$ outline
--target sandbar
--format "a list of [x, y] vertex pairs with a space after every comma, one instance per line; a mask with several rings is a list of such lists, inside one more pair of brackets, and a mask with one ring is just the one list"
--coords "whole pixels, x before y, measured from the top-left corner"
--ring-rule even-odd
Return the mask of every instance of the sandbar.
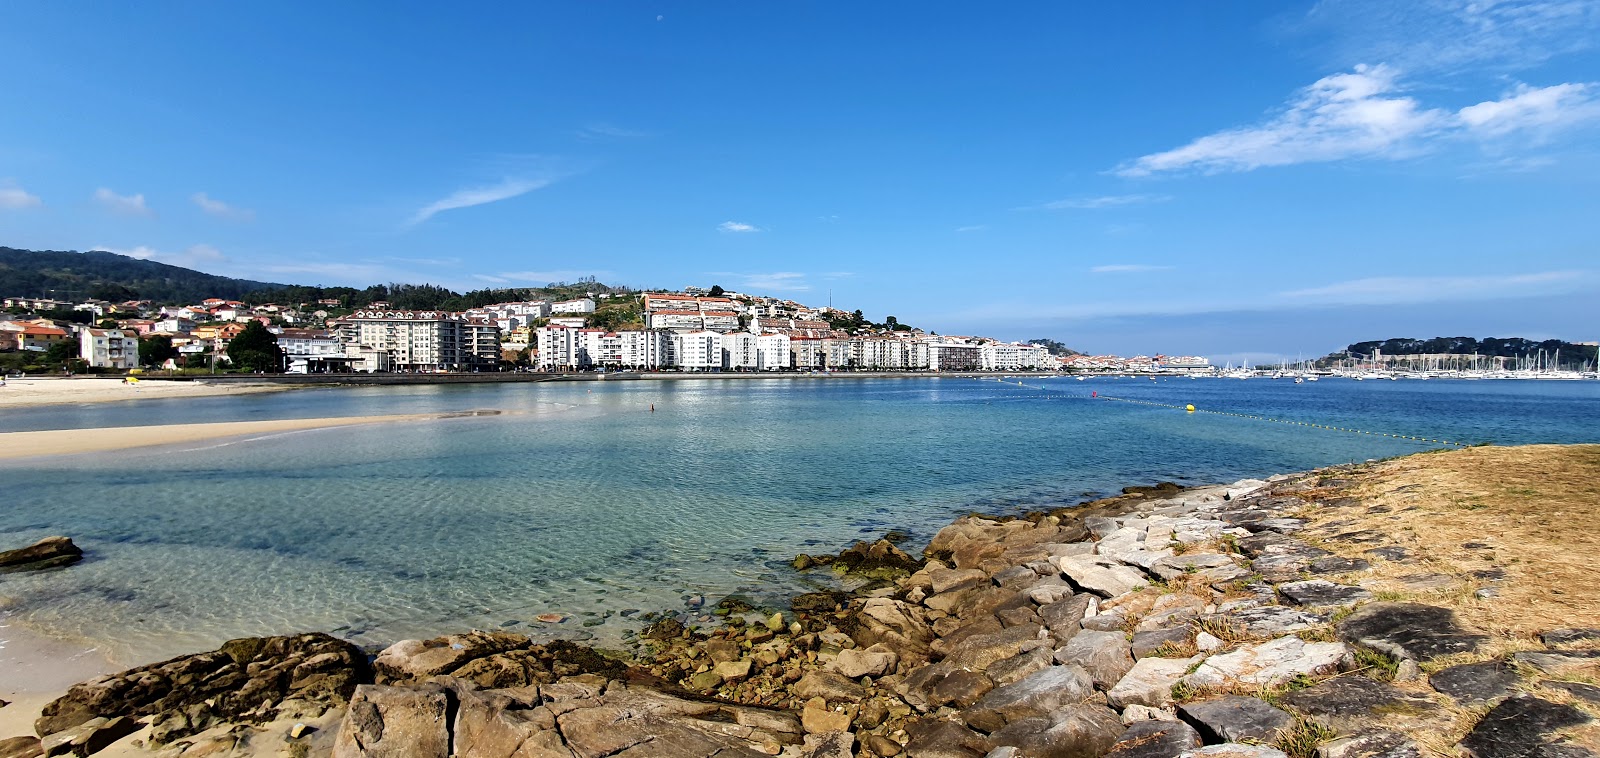
[[144, 399], [185, 398], [282, 391], [294, 387], [264, 383], [209, 383], [202, 381], [177, 381], [143, 380], [128, 384], [119, 378], [45, 377], [17, 379], [8, 377], [0, 388], [0, 409], [69, 404], [116, 402]]
[[31, 431], [0, 433], [0, 460], [113, 451], [152, 446], [188, 443], [234, 437], [387, 422], [443, 418], [453, 414], [401, 414], [387, 415], [228, 422], [57, 430]]

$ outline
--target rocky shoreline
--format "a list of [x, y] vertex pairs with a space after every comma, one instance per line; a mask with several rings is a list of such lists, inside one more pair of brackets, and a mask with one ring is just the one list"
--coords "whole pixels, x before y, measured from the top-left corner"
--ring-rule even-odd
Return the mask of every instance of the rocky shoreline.
[[[1446, 602], [1432, 605], [1359, 586], [1362, 572], [1417, 560], [1392, 534], [1340, 527], [1344, 516], [1375, 508], [1344, 492], [1346, 466], [1223, 486], [1130, 488], [1122, 497], [1020, 517], [955, 519], [916, 557], [887, 540], [860, 544], [836, 556], [800, 556], [796, 568], [850, 573], [854, 591], [801, 594], [787, 609], [755, 608], [733, 597], [716, 604], [711, 627], [686, 626], [693, 616], [657, 615], [626, 654], [484, 630], [395, 644], [372, 658], [348, 642], [319, 634], [232, 641], [222, 648], [87, 681], [45, 707], [33, 734], [0, 741], [0, 758], [139, 750], [175, 756], [248, 755], [567, 757], [721, 756], [1003, 758], [1214, 756], [1364, 758], [1434, 755], [1593, 756], [1599, 629], [1551, 629], [1519, 650], [1495, 654], [1491, 635], [1463, 624]], [[1489, 599], [1506, 572], [1488, 564], [1467, 594]]]

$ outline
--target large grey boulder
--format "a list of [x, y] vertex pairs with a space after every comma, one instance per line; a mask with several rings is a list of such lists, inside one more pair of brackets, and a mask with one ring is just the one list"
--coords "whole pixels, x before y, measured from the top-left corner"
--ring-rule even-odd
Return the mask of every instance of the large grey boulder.
[[1200, 747], [1202, 743], [1200, 735], [1189, 725], [1178, 721], [1148, 720], [1136, 722], [1127, 728], [1103, 758], [1176, 758], [1185, 751]]
[[1482, 717], [1472, 731], [1459, 744], [1476, 758], [1532, 758], [1541, 754], [1538, 750], [1556, 743], [1554, 736], [1557, 731], [1588, 723], [1591, 717], [1570, 705], [1558, 704], [1525, 694], [1520, 694], [1506, 699]]
[[869, 598], [855, 616], [856, 624], [850, 635], [860, 647], [869, 647], [883, 642], [902, 656], [925, 656], [933, 639], [933, 633], [918, 609], [905, 603], [887, 598]]
[[1063, 644], [1081, 629], [1080, 625], [1089, 610], [1093, 596], [1086, 593], [1080, 593], [1047, 605], [1042, 606], [1037, 610], [1041, 620], [1058, 644]]
[[1094, 692], [1094, 682], [1086, 670], [1076, 665], [1053, 666], [1029, 676], [1015, 683], [994, 689], [961, 714], [967, 725], [982, 731], [993, 732], [1012, 722], [1047, 714], [1059, 708], [1082, 701]]
[[1293, 726], [1293, 716], [1257, 698], [1230, 695], [1180, 705], [1177, 711], [1180, 718], [1196, 727], [1206, 741], [1213, 742], [1273, 742], [1281, 731]]
[[988, 739], [954, 722], [942, 719], [922, 718], [907, 724], [905, 728], [907, 736], [904, 755], [908, 758], [982, 758], [992, 747]]
[[29, 570], [49, 568], [71, 564], [81, 559], [83, 551], [74, 544], [70, 538], [62, 536], [50, 536], [26, 547], [0, 552], [0, 571], [11, 570]]
[[1148, 585], [1149, 581], [1141, 571], [1106, 558], [1094, 556], [1060, 556], [1052, 559], [1075, 586], [1104, 598], [1114, 598]]
[[383, 650], [374, 660], [373, 665], [381, 683], [399, 683], [422, 680], [432, 676], [451, 674], [472, 660], [509, 651], [528, 648], [532, 643], [526, 636], [508, 633], [473, 631], [429, 640], [402, 640]]
[[1342, 734], [1354, 734], [1363, 731], [1385, 714], [1408, 712], [1416, 716], [1436, 711], [1436, 705], [1428, 698], [1410, 694], [1391, 685], [1363, 676], [1346, 676], [1333, 678], [1283, 696], [1280, 701], [1301, 712], [1318, 720]]
[[1107, 689], [1115, 685], [1134, 665], [1129, 643], [1125, 635], [1119, 632], [1105, 632], [1086, 630], [1076, 635], [1056, 651], [1055, 658], [1058, 663], [1079, 665], [1089, 672], [1098, 688]]
[[557, 725], [569, 748], [578, 756], [616, 756], [620, 758], [702, 758], [713, 755], [735, 758], [751, 758], [776, 752], [782, 748], [774, 736], [764, 730], [738, 723], [729, 723], [718, 704], [689, 701], [646, 690], [620, 689], [612, 686], [602, 696], [557, 716]]
[[1489, 702], [1510, 694], [1519, 679], [1516, 669], [1504, 660], [1495, 660], [1479, 663], [1457, 665], [1440, 670], [1429, 676], [1429, 683], [1437, 690], [1464, 704]]
[[1403, 734], [1391, 731], [1376, 731], [1335, 739], [1318, 747], [1318, 758], [1423, 758], [1422, 747]]
[[1091, 704], [1073, 704], [1060, 707], [1047, 714], [1018, 720], [991, 734], [990, 738], [995, 745], [1016, 747], [1028, 758], [1097, 758], [1109, 750], [1126, 730], [1117, 714], [1104, 706]]
[[1202, 655], [1186, 659], [1146, 658], [1140, 660], [1106, 693], [1111, 706], [1120, 709], [1133, 705], [1141, 705], [1149, 707], [1162, 707], [1172, 703], [1172, 687], [1182, 680], [1192, 666], [1202, 660]]
[[1421, 663], [1441, 656], [1474, 651], [1487, 639], [1485, 635], [1468, 630], [1459, 624], [1450, 609], [1414, 603], [1379, 602], [1367, 604], [1339, 623], [1336, 629], [1341, 639], [1375, 649], [1397, 659], [1409, 659]]
[[1165, 580], [1175, 579], [1188, 573], [1235, 565], [1234, 560], [1228, 555], [1209, 553], [1187, 553], [1158, 559], [1148, 567], [1152, 573]]
[[521, 701], [500, 693], [475, 691], [461, 687], [453, 689], [458, 702], [452, 732], [453, 747], [455, 755], [479, 758], [572, 758], [572, 752], [566, 747], [556, 726], [555, 715], [548, 707], [531, 707], [529, 702]]
[[1299, 606], [1317, 609], [1345, 607], [1373, 599], [1372, 593], [1362, 588], [1350, 585], [1337, 584], [1326, 580], [1316, 579], [1280, 584], [1277, 589], [1279, 593], [1292, 603]]
[[1205, 660], [1196, 671], [1183, 680], [1191, 686], [1221, 688], [1237, 684], [1264, 686], [1277, 685], [1300, 675], [1316, 675], [1330, 673], [1349, 666], [1354, 657], [1343, 643], [1306, 642], [1294, 636], [1286, 636], [1269, 642], [1243, 647], [1229, 653], [1213, 656]]
[[450, 737], [447, 717], [448, 699], [444, 691], [438, 688], [406, 688], [370, 685], [357, 686], [336, 738], [332, 754], [333, 758], [447, 758], [450, 751]]
[[955, 667], [983, 670], [993, 663], [1010, 658], [1027, 651], [1050, 646], [1048, 636], [1043, 628], [1035, 624], [1027, 624], [1004, 629], [996, 633], [975, 635], [964, 640], [950, 649], [945, 660]]

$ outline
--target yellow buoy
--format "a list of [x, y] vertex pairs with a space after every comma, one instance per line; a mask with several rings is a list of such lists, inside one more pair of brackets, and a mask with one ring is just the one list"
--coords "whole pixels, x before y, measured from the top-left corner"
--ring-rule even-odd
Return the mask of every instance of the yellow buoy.
[[1194, 405], [1189, 404], [1185, 406], [1186, 412], [1194, 413], [1196, 409]]

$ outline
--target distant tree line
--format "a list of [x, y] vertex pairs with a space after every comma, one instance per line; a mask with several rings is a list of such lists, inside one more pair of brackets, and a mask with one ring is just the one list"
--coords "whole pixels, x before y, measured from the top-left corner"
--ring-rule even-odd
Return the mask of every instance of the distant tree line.
[[140, 299], [171, 303], [188, 303], [211, 297], [236, 299], [252, 291], [284, 285], [211, 275], [185, 268], [108, 252], [34, 251], [0, 247], [0, 296], [40, 297], [72, 302], [95, 299], [117, 302]]
[[1537, 341], [1518, 337], [1508, 338], [1436, 337], [1431, 339], [1395, 338], [1354, 343], [1322, 359], [1325, 363], [1334, 363], [1349, 358], [1370, 358], [1376, 351], [1386, 355], [1477, 355], [1489, 357], [1516, 358], [1535, 356], [1542, 352], [1553, 360], [1559, 350], [1561, 366], [1575, 368], [1596, 360], [1596, 347], [1557, 340]]
[[1028, 343], [1045, 347], [1051, 355], [1059, 357], [1067, 357], [1084, 354], [1069, 348], [1062, 343], [1056, 340], [1044, 338], [1027, 340]]

